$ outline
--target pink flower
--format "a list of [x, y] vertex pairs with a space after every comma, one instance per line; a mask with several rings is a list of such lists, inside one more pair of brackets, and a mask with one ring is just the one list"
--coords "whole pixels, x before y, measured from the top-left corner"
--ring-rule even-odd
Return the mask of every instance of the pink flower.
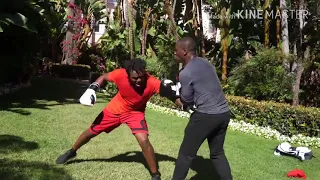
[[74, 40], [78, 39], [81, 35], [80, 33], [76, 34], [71, 38]]
[[72, 3], [70, 3], [69, 2], [68, 7], [72, 8], [76, 7], [76, 5]]
[[83, 18], [82, 18], [80, 22], [82, 24], [86, 24], [87, 22], [87, 20]]

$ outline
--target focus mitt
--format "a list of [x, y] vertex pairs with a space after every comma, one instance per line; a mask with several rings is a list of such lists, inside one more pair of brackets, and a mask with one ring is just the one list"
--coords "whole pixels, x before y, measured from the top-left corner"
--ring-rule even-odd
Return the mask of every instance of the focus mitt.
[[177, 96], [177, 88], [175, 84], [174, 84], [172, 80], [167, 79], [163, 79], [161, 80], [160, 91], [160, 96], [165, 97], [171, 100], [171, 101], [175, 101], [179, 96]]

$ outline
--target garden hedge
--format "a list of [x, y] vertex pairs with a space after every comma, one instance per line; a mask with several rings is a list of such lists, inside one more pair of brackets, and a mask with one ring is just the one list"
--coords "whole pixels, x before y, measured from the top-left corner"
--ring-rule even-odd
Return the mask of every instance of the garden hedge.
[[62, 78], [81, 79], [89, 79], [90, 77], [90, 73], [91, 69], [90, 66], [86, 65], [76, 64], [76, 65], [58, 64], [53, 64], [51, 68], [51, 74], [54, 76]]
[[[232, 112], [234, 116], [233, 120], [241, 121], [266, 127], [267, 126], [278, 131], [282, 134], [291, 137], [292, 135], [296, 135], [300, 134], [311, 137], [319, 137], [320, 125], [320, 108], [302, 107], [301, 106], [295, 107], [288, 104], [278, 103], [266, 101], [260, 101], [247, 99], [243, 97], [231, 96], [226, 96]], [[170, 108], [176, 109], [178, 107], [170, 101], [167, 100], [158, 96], [156, 96], [151, 99], [152, 103]]]

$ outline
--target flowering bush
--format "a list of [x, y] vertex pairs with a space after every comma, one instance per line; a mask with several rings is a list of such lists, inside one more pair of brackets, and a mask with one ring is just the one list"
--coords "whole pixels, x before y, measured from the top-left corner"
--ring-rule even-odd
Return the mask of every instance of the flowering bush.
[[[231, 129], [235, 131], [239, 131], [247, 134], [251, 134], [259, 136], [268, 139], [275, 139], [281, 142], [288, 142], [294, 144], [298, 144], [303, 146], [307, 146], [311, 147], [320, 148], [320, 138], [312, 137], [308, 137], [300, 134], [298, 135], [294, 135], [290, 137], [283, 135], [276, 130], [273, 129], [268, 126], [266, 127], [262, 127], [241, 121], [239, 121], [231, 119], [229, 125], [229, 129]], [[176, 115], [182, 118], [189, 118], [190, 114], [186, 112], [175, 109], [168, 108], [158, 105], [149, 102], [147, 105], [148, 108], [164, 113], [174, 115]]]
[[68, 21], [67, 26], [68, 30], [73, 34], [71, 39], [67, 39], [61, 42], [62, 53], [72, 59], [72, 64], [76, 64], [78, 58], [81, 54], [79, 48], [81, 44], [81, 32], [83, 28], [83, 26], [88, 23], [87, 22], [85, 18], [82, 18], [83, 14], [81, 9], [77, 6], [74, 4], [69, 4], [68, 7], [72, 8], [73, 12], [73, 16], [67, 16]]

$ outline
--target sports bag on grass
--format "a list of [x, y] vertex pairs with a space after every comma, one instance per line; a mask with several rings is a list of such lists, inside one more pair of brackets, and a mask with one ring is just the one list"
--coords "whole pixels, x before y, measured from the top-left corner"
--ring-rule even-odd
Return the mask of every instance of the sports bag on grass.
[[280, 156], [282, 155], [286, 155], [295, 157], [302, 161], [304, 160], [308, 160], [312, 159], [313, 155], [311, 150], [309, 148], [305, 147], [295, 147], [291, 146], [288, 142], [283, 142], [276, 147], [274, 151], [274, 155]]

